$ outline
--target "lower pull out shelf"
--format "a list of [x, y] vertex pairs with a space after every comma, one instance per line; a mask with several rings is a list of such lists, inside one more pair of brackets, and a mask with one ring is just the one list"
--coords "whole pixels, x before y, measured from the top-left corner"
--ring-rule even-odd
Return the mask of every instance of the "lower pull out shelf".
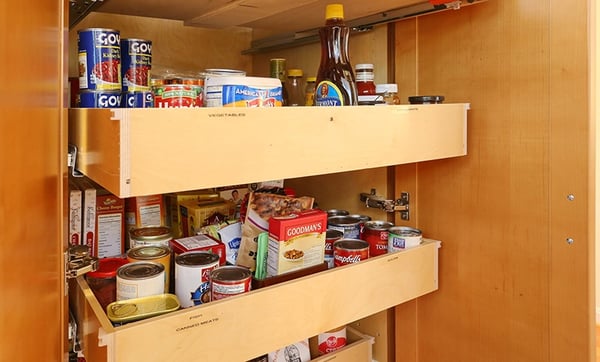
[[421, 245], [403, 251], [376, 257], [357, 263], [325, 271], [192, 308], [183, 309], [160, 316], [119, 326], [112, 325], [83, 277], [77, 278], [70, 291], [71, 306], [77, 320], [84, 355], [89, 362], [104, 361], [132, 362], [145, 361], [245, 361], [320, 333], [371, 315], [436, 290], [438, 286], [438, 250], [441, 245], [439, 241], [425, 239]]

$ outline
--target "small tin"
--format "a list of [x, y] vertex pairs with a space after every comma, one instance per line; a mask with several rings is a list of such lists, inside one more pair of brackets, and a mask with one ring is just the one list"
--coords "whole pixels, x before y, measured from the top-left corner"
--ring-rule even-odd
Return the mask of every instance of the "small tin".
[[337, 209], [330, 209], [328, 210], [327, 211], [328, 217], [337, 216], [345, 216], [349, 215], [349, 212], [347, 210]]
[[211, 300], [217, 300], [244, 293], [251, 290], [251, 283], [252, 275], [250, 270], [244, 267], [238, 266], [222, 266], [211, 271], [210, 278]]
[[146, 226], [144, 227], [134, 228], [129, 231], [130, 238], [130, 247], [132, 248], [140, 246], [149, 245], [156, 246], [160, 245], [169, 247], [170, 242], [173, 238], [172, 233], [170, 228], [166, 226]]
[[333, 229], [326, 229], [326, 239], [324, 256], [324, 260], [327, 262], [328, 268], [334, 268], [334, 263], [333, 246], [334, 242], [342, 238], [343, 236], [343, 232], [339, 230]]
[[180, 306], [179, 302], [176, 296], [172, 294], [167, 293], [163, 294], [126, 300], [122, 301], [113, 302], [106, 308], [107, 316], [113, 323], [126, 323], [156, 316], [178, 310]]
[[356, 263], [369, 258], [369, 245], [365, 240], [344, 238], [334, 242], [334, 266], [336, 267]]
[[120, 267], [117, 271], [116, 286], [117, 286], [116, 297], [117, 301], [143, 297], [148, 296], [161, 294], [165, 293], [164, 284], [165, 286], [165, 267], [161, 264], [153, 262], [142, 261], [140, 262], [129, 263]]
[[82, 91], [77, 95], [78, 103], [79, 108], [119, 108], [121, 105], [121, 91]]
[[127, 251], [127, 258], [130, 262], [147, 261], [151, 261], [159, 263], [163, 265], [165, 269], [165, 274], [164, 287], [166, 292], [170, 290], [170, 280], [171, 258], [171, 251], [169, 247], [162, 245], [141, 245], [133, 248]]
[[388, 252], [390, 253], [400, 251], [412, 247], [418, 246], [422, 241], [422, 234], [421, 230], [409, 227], [399, 226], [389, 228], [388, 233]]
[[359, 239], [361, 226], [363, 222], [360, 217], [356, 216], [347, 215], [345, 216], [336, 216], [328, 217], [328, 229], [338, 230], [343, 232], [343, 237], [349, 239]]
[[203, 107], [203, 92], [201, 86], [192, 84], [166, 84], [164, 85], [160, 85], [153, 87], [154, 103], [154, 108], [188, 108]]
[[78, 53], [79, 87], [82, 90], [90, 90], [103, 91], [110, 90], [121, 91], [122, 87], [121, 80], [121, 63], [120, 34], [118, 30], [102, 28], [90, 28], [78, 30]]
[[150, 40], [138, 39], [121, 39], [120, 43], [122, 64], [121, 68], [122, 80], [122, 92], [150, 91], [150, 74], [152, 62], [152, 43]]
[[211, 300], [210, 289], [210, 273], [219, 266], [219, 255], [203, 251], [189, 251], [176, 256], [175, 261], [175, 292], [180, 302], [182, 308], [185, 308], [207, 303]]
[[367, 241], [370, 246], [370, 256], [372, 257], [388, 253], [388, 230], [394, 226], [393, 223], [385, 221], [367, 221], [364, 225], [363, 232], [360, 239]]
[[121, 95], [121, 108], [154, 108], [154, 94], [150, 91], [138, 91], [136, 92], [123, 92]]

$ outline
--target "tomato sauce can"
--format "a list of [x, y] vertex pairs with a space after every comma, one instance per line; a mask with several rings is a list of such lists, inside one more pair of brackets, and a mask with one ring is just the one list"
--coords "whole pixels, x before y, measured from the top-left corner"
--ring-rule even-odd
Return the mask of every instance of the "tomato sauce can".
[[363, 232], [361, 235], [361, 239], [367, 241], [370, 246], [370, 256], [372, 257], [388, 253], [388, 230], [394, 226], [393, 223], [385, 221], [367, 221], [364, 225]]
[[369, 258], [369, 245], [365, 240], [344, 238], [334, 242], [334, 266], [336, 267], [356, 263]]
[[328, 268], [334, 268], [334, 263], [333, 246], [334, 242], [342, 238], [343, 236], [343, 232], [339, 230], [333, 229], [326, 229], [326, 241], [325, 245], [324, 260], [328, 263]]
[[121, 105], [121, 93], [118, 91], [81, 91], [78, 95], [78, 107], [85, 108], [119, 108]]
[[388, 252], [390, 253], [400, 251], [409, 248], [417, 246], [422, 242], [422, 234], [421, 230], [409, 227], [399, 226], [389, 228], [388, 233]]
[[145, 245], [141, 246], [135, 247], [127, 251], [127, 258], [129, 262], [148, 261], [156, 262], [161, 264], [165, 267], [164, 282], [164, 288], [165, 292], [170, 291], [170, 280], [171, 258], [171, 250], [169, 247], [162, 245]]
[[129, 233], [130, 238], [130, 242], [131, 248], [147, 245], [157, 246], [160, 245], [170, 247], [170, 242], [173, 238], [171, 230], [168, 226], [146, 226], [131, 229]]
[[202, 107], [203, 103], [203, 99], [202, 90], [200, 86], [192, 84], [164, 84], [153, 87], [154, 101], [154, 108], [189, 108]]
[[116, 299], [117, 301], [156, 295], [165, 293], [164, 284], [165, 286], [165, 267], [160, 263], [144, 261], [129, 263], [122, 266], [117, 270], [116, 287]]
[[252, 275], [250, 269], [240, 266], [221, 266], [211, 271], [210, 278], [211, 300], [217, 300], [222, 299], [247, 292], [251, 290], [251, 285]]
[[82, 90], [92, 90], [101, 91], [112, 90], [121, 91], [122, 87], [121, 76], [121, 61], [120, 34], [118, 30], [101, 28], [86, 28], [78, 31], [78, 53], [79, 87]]
[[363, 222], [359, 217], [355, 216], [347, 215], [337, 216], [328, 217], [328, 223], [327, 228], [330, 229], [338, 230], [343, 232], [343, 237], [349, 239], [359, 239], [360, 235], [360, 229]]
[[137, 91], [135, 92], [123, 92], [121, 95], [121, 108], [154, 108], [154, 94], [150, 91]]
[[189, 251], [176, 256], [175, 261], [175, 292], [180, 302], [182, 308], [191, 307], [207, 303], [211, 301], [210, 286], [210, 276], [212, 271], [219, 267], [220, 255], [204, 251]]
[[141, 39], [121, 39], [120, 43], [122, 67], [121, 66], [122, 86], [122, 91], [126, 92], [145, 91], [150, 90], [150, 74], [152, 62], [152, 41]]

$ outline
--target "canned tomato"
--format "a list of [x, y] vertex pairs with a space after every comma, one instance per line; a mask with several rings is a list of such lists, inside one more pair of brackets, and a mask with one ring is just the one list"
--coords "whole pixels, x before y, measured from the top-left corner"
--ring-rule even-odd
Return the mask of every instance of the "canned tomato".
[[217, 300], [244, 293], [251, 290], [251, 277], [252, 275], [249, 269], [239, 266], [222, 266], [211, 271], [210, 278], [211, 300]]
[[121, 106], [121, 93], [118, 91], [83, 91], [78, 94], [79, 105], [78, 106], [82, 108], [117, 108]]
[[334, 242], [334, 265], [337, 267], [349, 264], [356, 263], [369, 258], [369, 245], [365, 240], [344, 238]]
[[170, 228], [166, 226], [145, 226], [131, 229], [129, 233], [130, 239], [130, 244], [131, 248], [138, 247], [136, 246], [151, 245], [156, 246], [160, 245], [168, 247], [173, 237]]
[[203, 93], [200, 86], [188, 84], [166, 84], [153, 87], [154, 101], [154, 108], [186, 108], [201, 107], [203, 103]]
[[388, 252], [394, 252], [403, 250], [407, 248], [413, 247], [419, 245], [422, 241], [422, 234], [420, 230], [415, 228], [400, 226], [396, 226], [398, 227], [393, 227], [388, 230]]
[[334, 242], [342, 238], [343, 236], [343, 232], [339, 230], [331, 229], [326, 229], [326, 241], [325, 245], [324, 260], [328, 263], [328, 268], [334, 268], [334, 263], [333, 246]]
[[121, 95], [121, 108], [150, 108], [154, 107], [154, 94], [150, 91], [140, 91], [138, 92], [123, 92]]
[[384, 221], [367, 221], [364, 225], [363, 232], [360, 239], [367, 241], [370, 246], [370, 257], [381, 255], [388, 252], [388, 230], [393, 227], [393, 223]]
[[343, 237], [349, 239], [359, 239], [360, 235], [360, 231], [361, 225], [363, 221], [359, 217], [355, 216], [346, 215], [344, 216], [336, 216], [328, 217], [328, 229], [338, 230], [343, 232]]
[[121, 64], [120, 35], [119, 31], [113, 29], [95, 28], [82, 29], [78, 31], [78, 57], [79, 79], [79, 88], [83, 90], [121, 90]]
[[211, 300], [210, 287], [210, 275], [213, 270], [219, 266], [219, 256], [210, 252], [200, 251], [189, 251], [176, 256], [175, 261], [175, 293], [180, 301], [181, 307], [185, 308], [206, 303]]
[[121, 66], [122, 82], [122, 89], [125, 92], [140, 91], [146, 91], [150, 90], [150, 74], [152, 59], [152, 41], [141, 39], [121, 39], [120, 43], [122, 67]]
[[164, 289], [167, 293], [170, 289], [170, 280], [171, 258], [171, 251], [169, 247], [162, 245], [144, 245], [142, 246], [134, 247], [127, 252], [127, 258], [130, 262], [147, 261], [152, 261], [164, 265], [165, 271]]
[[117, 270], [116, 287], [117, 287], [116, 296], [117, 301], [154, 295], [163, 294], [165, 293], [164, 285], [165, 281], [165, 267], [161, 264], [153, 262], [144, 261], [140, 262], [129, 263], [122, 266]]

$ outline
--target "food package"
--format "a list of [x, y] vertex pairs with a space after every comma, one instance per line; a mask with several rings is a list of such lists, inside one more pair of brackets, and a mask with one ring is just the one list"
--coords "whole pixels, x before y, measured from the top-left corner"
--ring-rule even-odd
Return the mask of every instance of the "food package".
[[268, 353], [268, 362], [306, 362], [311, 360], [310, 349], [308, 339], [306, 339], [301, 341], [287, 346], [278, 350]]

